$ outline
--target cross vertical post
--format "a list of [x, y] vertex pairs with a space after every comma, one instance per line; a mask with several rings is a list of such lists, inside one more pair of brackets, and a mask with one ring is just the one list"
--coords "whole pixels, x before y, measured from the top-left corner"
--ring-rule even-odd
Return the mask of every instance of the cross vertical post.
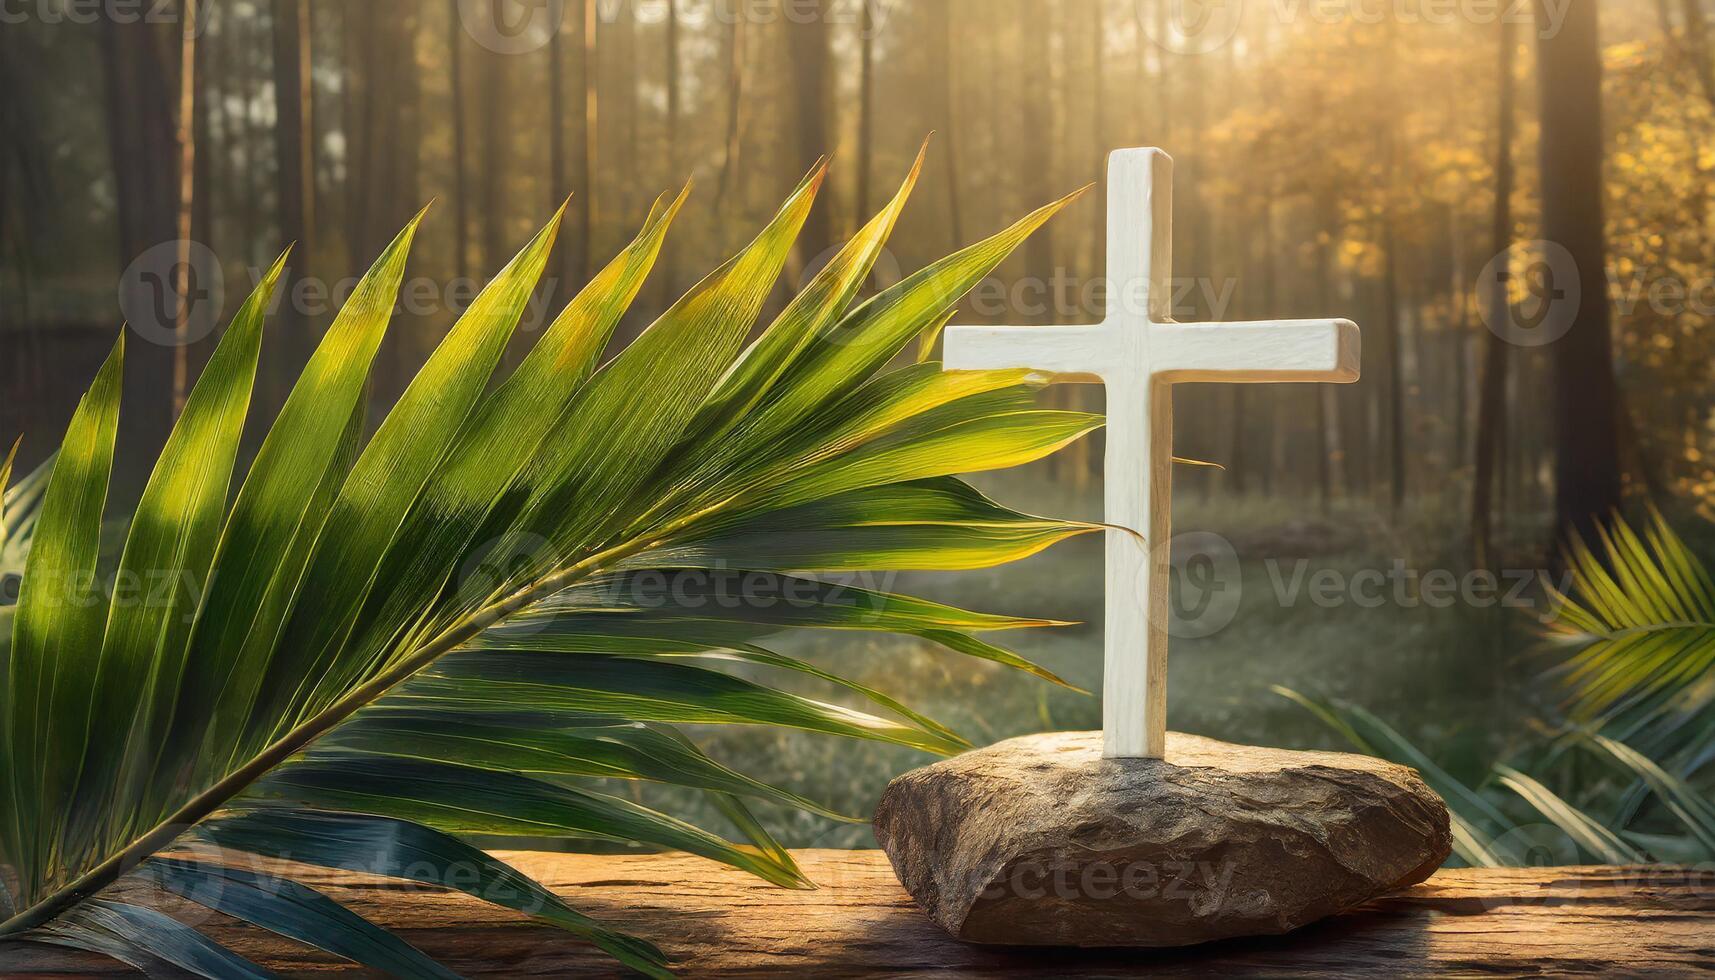
[[[1118, 527], [1105, 531], [1106, 559], [1103, 648], [1104, 756], [1160, 758], [1165, 752], [1170, 552], [1158, 545], [1171, 539], [1172, 401], [1169, 381], [1144, 373], [1107, 384], [1104, 508], [1107, 522]], [[1170, 320], [1172, 251], [1172, 164], [1169, 155], [1154, 149], [1117, 151], [1110, 158], [1107, 239], [1107, 322], [1148, 360], [1149, 323]]]
[[1243, 323], [1178, 323], [1172, 320], [1171, 159], [1157, 148], [1116, 150], [1109, 161], [1108, 310], [1102, 324], [1058, 327], [954, 326], [945, 331], [944, 367], [949, 370], [1030, 369], [1046, 373], [1052, 382], [1104, 383], [1107, 399], [1104, 507], [1107, 521], [1103, 687], [1104, 755], [1110, 758], [1161, 758], [1165, 751], [1171, 557], [1172, 385], [1187, 382], [1353, 382], [1359, 377], [1358, 327], [1346, 320], [1259, 321]]

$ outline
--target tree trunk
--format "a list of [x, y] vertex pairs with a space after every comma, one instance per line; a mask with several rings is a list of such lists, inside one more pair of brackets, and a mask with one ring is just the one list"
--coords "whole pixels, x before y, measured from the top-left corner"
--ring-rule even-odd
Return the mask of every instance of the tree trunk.
[[575, 224], [575, 252], [571, 267], [578, 283], [586, 281], [590, 274], [596, 206], [593, 189], [597, 158], [598, 97], [596, 63], [596, 4], [590, 0], [576, 0], [572, 10], [572, 22], [576, 31], [575, 42], [578, 56], [574, 81], [577, 93], [572, 105], [572, 125], [578, 140], [579, 161], [574, 180], [573, 201]]
[[[669, 184], [680, 185], [691, 176], [683, 171], [682, 134], [683, 93], [681, 83], [681, 26], [677, 0], [667, 0], [665, 68], [667, 99], [666, 137]], [[658, 259], [656, 275], [660, 284], [662, 309], [667, 308], [678, 294], [676, 269], [679, 246], [676, 239], [670, 239], [664, 243]]]
[[504, 108], [507, 104], [507, 66], [513, 56], [486, 51], [482, 56], [482, 90], [481, 193], [482, 262], [484, 277], [497, 274], [509, 258], [505, 216], [504, 180], [506, 169], [514, 160], [508, 145]]
[[[1577, 288], [1564, 287], [1575, 304], [1569, 332], [1549, 346], [1554, 367], [1556, 538], [1575, 533], [1591, 538], [1598, 522], [1606, 519], [1621, 503], [1620, 464], [1616, 431], [1617, 392], [1613, 367], [1604, 257], [1600, 59], [1596, 4], [1568, 4], [1560, 31], [1539, 30], [1538, 45], [1541, 126], [1540, 145], [1543, 232], [1546, 240], [1564, 248], [1577, 269]], [[1539, 4], [1539, 22], [1547, 24], [1547, 9]]]
[[1388, 359], [1387, 364], [1385, 403], [1390, 512], [1397, 517], [1402, 508], [1407, 484], [1404, 413], [1404, 388], [1405, 325], [1399, 293], [1398, 244], [1392, 214], [1383, 217], [1384, 280], [1383, 285], [1384, 320]]
[[723, 158], [715, 205], [716, 214], [720, 213], [736, 179], [740, 159], [745, 85], [745, 56], [744, 17], [733, 17], [727, 27], [726, 38], [728, 73], [726, 88], [728, 97]]
[[1101, 204], [1096, 220], [1097, 242], [1105, 232], [1106, 212], [1106, 181], [1100, 180], [1107, 155], [1108, 147], [1105, 135], [1106, 106], [1105, 61], [1104, 52], [1106, 33], [1103, 0], [1097, 0], [1091, 14], [1090, 47], [1089, 51], [1092, 94], [1091, 114], [1092, 124], [1091, 130], [1092, 148], [1095, 156], [1094, 169], [1097, 176], [1096, 195]]
[[385, 24], [385, 49], [388, 60], [388, 85], [384, 90], [388, 111], [383, 111], [381, 169], [374, 196], [381, 205], [373, 210], [367, 238], [358, 261], [359, 269], [374, 259], [398, 233], [408, 219], [422, 207], [419, 186], [420, 155], [417, 151], [417, 135], [424, 129], [420, 121], [420, 76], [416, 54], [418, 7], [416, 0], [390, 5]]
[[172, 409], [175, 419], [182, 411], [189, 387], [189, 354], [193, 280], [192, 259], [196, 196], [197, 29], [198, 7], [196, 0], [181, 0], [178, 116], [176, 134], [178, 148], [177, 239], [176, 290], [179, 300], [175, 313], [172, 388]]
[[872, 4], [867, 0], [861, 2], [860, 35], [859, 106], [858, 168], [855, 213], [853, 217], [854, 226], [870, 218], [870, 198], [872, 178], [874, 129], [873, 75], [874, 69], [874, 21], [872, 15]]
[[1698, 81], [1705, 97], [1715, 103], [1715, 70], [1711, 63], [1707, 23], [1700, 0], [1682, 0], [1681, 7], [1684, 16], [1686, 41], [1689, 55], [1697, 75]]
[[376, 8], [379, 0], [370, 0], [362, 5], [346, 5], [339, 8], [342, 20], [340, 37], [342, 81], [341, 90], [341, 124], [346, 162], [343, 191], [344, 201], [343, 213], [344, 237], [348, 254], [356, 254], [365, 235], [366, 213], [370, 203], [367, 193], [374, 167], [372, 157], [375, 131], [373, 90], [376, 83], [375, 73], [370, 63], [376, 56]]
[[[173, 75], [164, 56], [164, 36], [141, 18], [122, 22], [114, 17], [101, 17], [99, 29], [109, 151], [115, 187], [118, 222], [118, 268], [124, 270], [153, 247], [176, 238]], [[132, 344], [128, 350], [124, 397], [128, 410], [121, 414], [119, 440], [121, 455], [131, 446], [144, 455], [155, 451], [164, 441], [171, 421], [170, 402], [160, 396], [170, 389], [173, 366], [171, 349], [155, 344]], [[165, 276], [171, 272], [155, 263], [142, 272]], [[166, 316], [171, 305], [159, 303], [155, 311]], [[116, 481], [116, 495], [130, 490]], [[163, 331], [172, 325], [163, 321], [154, 325]], [[128, 474], [128, 467], [118, 466], [115, 473]], [[146, 287], [144, 283], [128, 283], [132, 287]]]
[[[1050, 0], [1022, 0], [1019, 27], [1022, 48], [1020, 63], [1037, 66], [1021, 108], [1022, 125], [1018, 142], [1021, 152], [1020, 176], [1024, 183], [1027, 208], [1037, 208], [1052, 199], [1052, 146], [1055, 140], [1053, 121], [1051, 80], [1052, 34], [1055, 22]], [[1052, 225], [1031, 236], [1024, 245], [1025, 274], [1045, 289], [1053, 276], [1053, 229]]]
[[[1351, 492], [1352, 481], [1349, 461], [1344, 449], [1346, 441], [1343, 431], [1338, 393], [1333, 385], [1314, 385], [1312, 389], [1316, 404], [1316, 435], [1319, 497], [1324, 515], [1331, 512], [1333, 499], [1338, 495]], [[1319, 214], [1321, 225], [1327, 232], [1327, 241], [1321, 243], [1317, 250], [1317, 266], [1315, 274], [1316, 302], [1318, 309], [1328, 310], [1333, 283], [1332, 242], [1338, 240], [1339, 222], [1333, 198], [1325, 194], [1320, 201]]]
[[[603, 31], [612, 35], [610, 48], [616, 56], [607, 63], [609, 80], [621, 94], [620, 111], [616, 118], [619, 125], [620, 171], [627, 177], [619, 186], [620, 213], [625, 221], [631, 220], [640, 191], [641, 166], [640, 121], [642, 106], [640, 89], [642, 74], [639, 69], [638, 26], [635, 8], [620, 7], [621, 15], [603, 24]], [[598, 9], [603, 0], [597, 0]]]
[[449, 63], [450, 108], [452, 128], [452, 185], [454, 237], [454, 262], [453, 275], [457, 277], [471, 274], [469, 263], [467, 197], [467, 161], [463, 69], [463, 30], [460, 19], [459, 6], [461, 0], [449, 0], [450, 14], [448, 42]]
[[[44, 145], [34, 109], [19, 100], [0, 100], [0, 255], [0, 265], [8, 262], [13, 278], [10, 295], [0, 292], [0, 322], [10, 315], [26, 326], [29, 355], [18, 363], [21, 369], [27, 363], [30, 387], [22, 390], [14, 405], [21, 406], [42, 398], [48, 384], [42, 322], [33, 315], [30, 287], [37, 277], [37, 259], [31, 243], [37, 240], [38, 230], [48, 222], [47, 203], [55, 198], [46, 157], [50, 149]], [[30, 70], [14, 43], [15, 38], [0, 37], [0, 91], [16, 91]], [[11, 416], [0, 424], [22, 432], [25, 423], [17, 416]], [[14, 375], [21, 384], [24, 371]], [[0, 282], [0, 291], [8, 288]]]
[[[258, 52], [245, 61], [241, 91], [244, 109], [239, 144], [242, 148], [242, 164], [234, 190], [238, 205], [237, 213], [243, 242], [241, 256], [250, 261], [257, 261], [260, 229], [263, 222], [261, 205], [267, 196], [262, 160], [268, 154], [272, 134], [263, 118], [261, 106], [272, 72], [271, 55], [266, 61], [260, 53], [270, 48], [273, 25], [267, 24], [268, 37], [251, 47], [247, 31], [245, 50]], [[255, 29], [253, 23], [246, 26]]]
[[[564, 102], [563, 34], [561, 24], [554, 24], [547, 48], [547, 118], [545, 123], [548, 139], [548, 206], [550, 211], [559, 208], [569, 192], [564, 141], [565, 107]], [[550, 307], [557, 307], [559, 297], [571, 297], [578, 286], [571, 278], [571, 269], [577, 245], [564, 235], [556, 244], [545, 286]]]
[[[220, 86], [222, 58], [211, 58], [218, 47], [207, 42], [210, 29], [220, 9], [218, 0], [202, 0], [197, 4], [198, 36], [194, 58], [196, 82], [193, 139], [197, 148], [194, 163], [196, 193], [193, 206], [193, 234], [196, 239], [219, 255], [223, 244], [215, 240], [216, 172], [217, 159], [223, 159], [224, 148], [214, 144], [214, 130], [217, 110], [224, 117], [224, 100]], [[225, 132], [224, 118], [220, 131]]]
[[[1486, 291], [1484, 319], [1489, 328], [1485, 351], [1476, 429], [1471, 527], [1473, 561], [1477, 567], [1488, 567], [1492, 558], [1492, 517], [1498, 443], [1505, 429], [1506, 377], [1509, 345], [1502, 335], [1512, 318], [1508, 289], [1510, 273], [1506, 259], [1493, 262], [1495, 281], [1481, 285]], [[1511, 144], [1513, 137], [1515, 88], [1513, 70], [1516, 42], [1512, 20], [1501, 18], [1498, 66], [1499, 101], [1495, 163], [1495, 195], [1491, 239], [1492, 255], [1506, 256], [1512, 242], [1510, 201], [1513, 183]]]
[[945, 152], [949, 229], [953, 249], [962, 248], [965, 244], [960, 193], [960, 159], [958, 137], [959, 130], [957, 101], [958, 53], [953, 37], [952, 28], [959, 0], [945, 0], [932, 6], [933, 28], [933, 51], [939, 52], [945, 63], [946, 84], [940, 91], [942, 100], [940, 116]]
[[[1095, 179], [1093, 226], [1086, 239], [1090, 246], [1085, 266], [1087, 275], [1106, 275], [1100, 265], [1106, 228], [1107, 191], [1104, 171], [1107, 147], [1104, 130], [1106, 114], [1103, 47], [1105, 39], [1103, 3], [1097, 0], [1091, 11], [1088, 40], [1086, 69], [1091, 85], [1089, 172], [1076, 179]], [[1087, 490], [1100, 472], [1102, 463], [1094, 453], [1095, 440], [1081, 438], [1065, 449], [1066, 462], [1071, 474], [1073, 488], [1080, 492]], [[1070, 403], [1074, 409], [1089, 410], [1089, 393], [1081, 388], [1069, 389]], [[1105, 302], [1117, 302], [1118, 286], [1109, 284]], [[1097, 311], [1085, 311], [1092, 316]]]
[[[828, 0], [802, 0], [788, 7], [788, 22], [784, 32], [792, 75], [795, 151], [786, 163], [796, 175], [805, 172], [833, 149], [831, 134], [832, 97], [828, 24], [826, 16]], [[801, 274], [807, 265], [832, 244], [832, 221], [826, 196], [812, 210], [795, 245], [792, 268]]]
[[[1167, 58], [1168, 51], [1165, 40], [1168, 36], [1168, 5], [1174, 0], [1155, 0], [1154, 7], [1156, 38], [1161, 39], [1155, 46], [1156, 68], [1155, 86], [1156, 92], [1156, 123], [1159, 133], [1159, 145], [1166, 145], [1172, 129], [1172, 115], [1173, 75], [1168, 71]], [[1201, 55], [1193, 55], [1193, 60]]]
[[1470, 387], [1470, 348], [1469, 292], [1464, 276], [1465, 271], [1459, 208], [1449, 207], [1447, 258], [1449, 265], [1449, 325], [1452, 333], [1450, 366], [1454, 387], [1453, 405], [1449, 414], [1452, 427], [1452, 446], [1449, 458], [1450, 468], [1456, 470], [1464, 466], [1468, 455]]
[[682, 182], [687, 177], [681, 171], [680, 128], [682, 109], [680, 23], [677, 0], [668, 0], [666, 10], [666, 60], [665, 73], [667, 101], [667, 145], [670, 179], [674, 183]]
[[406, 0], [368, 0], [363, 4], [341, 8], [351, 20], [342, 41], [347, 89], [343, 125], [349, 161], [346, 176], [346, 242], [350, 261], [361, 266], [374, 258], [422, 202], [417, 198], [418, 156], [414, 144], [419, 90], [415, 51], [417, 5]]

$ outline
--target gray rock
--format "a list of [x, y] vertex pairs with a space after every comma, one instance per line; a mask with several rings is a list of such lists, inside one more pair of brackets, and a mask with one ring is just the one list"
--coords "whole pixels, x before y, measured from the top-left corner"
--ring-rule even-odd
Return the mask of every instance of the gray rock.
[[1426, 878], [1450, 855], [1451, 839], [1447, 808], [1410, 768], [1359, 755], [1238, 746], [1192, 735], [1169, 733], [1165, 760], [1103, 760], [1099, 732], [1067, 732], [1018, 737], [904, 774], [888, 785], [874, 817], [876, 835], [908, 893], [949, 933], [967, 941], [995, 944], [1153, 947], [1186, 945], [1236, 936], [1281, 934]]

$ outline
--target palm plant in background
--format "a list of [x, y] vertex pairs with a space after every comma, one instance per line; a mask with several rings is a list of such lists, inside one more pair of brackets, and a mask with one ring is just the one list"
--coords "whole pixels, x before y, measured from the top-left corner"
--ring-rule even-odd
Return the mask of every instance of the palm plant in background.
[[1642, 534], [1617, 517], [1601, 530], [1596, 548], [1575, 538], [1567, 550], [1571, 594], [1554, 594], [1555, 614], [1547, 623], [1552, 649], [1562, 653], [1549, 675], [1565, 688], [1565, 719], [1548, 738], [1506, 762], [1496, 762], [1476, 787], [1461, 781], [1379, 718], [1355, 704], [1275, 688], [1302, 705], [1364, 752], [1414, 766], [1450, 806], [1457, 857], [1474, 866], [1589, 860], [1605, 863], [1640, 863], [1654, 859], [1681, 862], [1715, 860], [1715, 802], [1711, 802], [1707, 769], [1715, 754], [1715, 583], [1701, 561], [1654, 511]]
[[4, 664], [4, 653], [9, 647], [11, 636], [11, 611], [19, 593], [24, 565], [52, 463], [51, 459], [13, 485], [11, 477], [18, 448], [16, 442], [0, 465], [0, 664]]
[[[1092, 415], [1039, 409], [1027, 373], [944, 373], [933, 362], [889, 367], [1069, 197], [861, 302], [857, 296], [918, 175], [747, 345], [746, 341], [823, 179], [818, 167], [757, 237], [598, 370], [597, 358], [649, 270], [684, 196], [659, 199], [637, 237], [584, 287], [504, 382], [489, 382], [553, 245], [557, 217], [484, 289], [367, 440], [366, 378], [391, 313], [417, 219], [382, 254], [332, 324], [227, 504], [268, 306], [284, 257], [237, 312], [187, 402], [137, 505], [112, 575], [97, 569], [121, 384], [123, 338], [78, 406], [50, 473], [29, 477], [7, 495], [6, 542], [35, 529], [15, 610], [0, 729], [1, 933], [224, 977], [261, 972], [147, 900], [166, 892], [387, 972], [444, 976], [422, 953], [288, 876], [266, 858], [400, 877], [461, 889], [584, 936], [636, 970], [663, 972], [659, 950], [601, 926], [465, 840], [472, 835], [636, 844], [685, 850], [796, 888], [809, 883], [749, 809], [758, 800], [818, 810], [814, 803], [721, 766], [674, 727], [683, 724], [767, 724], [951, 753], [965, 745], [955, 734], [885, 695], [757, 645], [766, 634], [796, 628], [879, 630], [922, 636], [956, 652], [1053, 677], [972, 633], [1045, 624], [805, 578], [793, 570], [976, 568], [1010, 561], [1092, 527], [1026, 516], [996, 504], [951, 475], [1036, 460], [1093, 429]], [[706, 791], [737, 829], [743, 845], [599, 789], [615, 776]], [[869, 699], [881, 714], [812, 700], [726, 670], [806, 672]]]

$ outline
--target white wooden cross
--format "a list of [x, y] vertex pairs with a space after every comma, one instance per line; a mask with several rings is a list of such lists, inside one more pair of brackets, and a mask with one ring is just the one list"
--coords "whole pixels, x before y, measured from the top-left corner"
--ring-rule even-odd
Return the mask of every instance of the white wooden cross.
[[1165, 748], [1169, 597], [1172, 384], [1183, 382], [1353, 382], [1359, 377], [1358, 326], [1341, 319], [1178, 324], [1171, 320], [1171, 158], [1158, 148], [1114, 151], [1109, 160], [1108, 312], [1103, 323], [1090, 326], [1038, 327], [955, 326], [946, 330], [944, 368], [951, 370], [1034, 369], [1056, 382], [1104, 383], [1106, 395], [1105, 521], [1143, 534], [1107, 530], [1103, 700], [1105, 757], [1162, 758]]

